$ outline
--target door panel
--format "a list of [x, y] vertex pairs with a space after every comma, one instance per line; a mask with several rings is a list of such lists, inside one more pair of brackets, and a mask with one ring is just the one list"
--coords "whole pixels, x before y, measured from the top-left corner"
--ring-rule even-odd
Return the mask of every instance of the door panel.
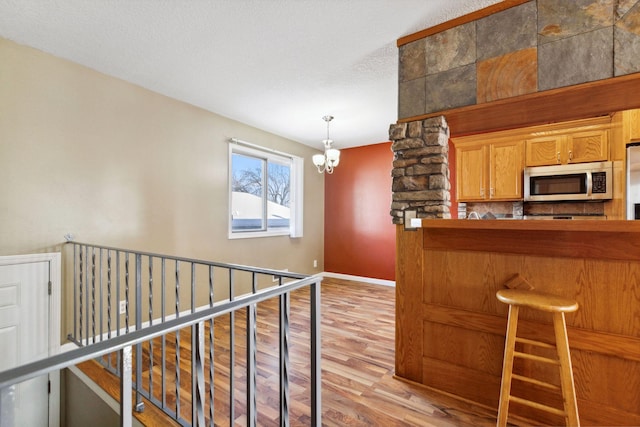
[[562, 136], [545, 136], [526, 140], [526, 166], [539, 166], [561, 164]]
[[[49, 346], [49, 297], [48, 292], [49, 262], [30, 263], [6, 265], [0, 266], [0, 349], [0, 370], [8, 369], [20, 364], [47, 357]], [[13, 417], [15, 426], [48, 426], [49, 395], [48, 390], [48, 375], [44, 375], [16, 385], [13, 396], [14, 406]]]
[[486, 148], [480, 144], [479, 146], [461, 147], [456, 149], [457, 169], [456, 173], [457, 193], [457, 199], [462, 202], [470, 201], [483, 200], [486, 198], [486, 165], [487, 161], [486, 156]]
[[490, 145], [490, 196], [492, 200], [517, 200], [522, 199], [522, 195], [523, 189], [522, 180], [524, 165], [524, 150], [523, 141], [508, 141], [510, 142], [496, 143]]

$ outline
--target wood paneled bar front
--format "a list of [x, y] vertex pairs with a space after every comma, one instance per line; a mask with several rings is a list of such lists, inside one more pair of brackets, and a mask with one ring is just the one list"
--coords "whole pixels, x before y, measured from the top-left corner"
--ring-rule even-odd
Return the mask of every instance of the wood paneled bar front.
[[[640, 426], [640, 221], [500, 220], [452, 220], [424, 219], [421, 228], [414, 231], [397, 226], [396, 305], [396, 376], [419, 383], [444, 393], [497, 410], [508, 306], [499, 302], [494, 294], [517, 274], [537, 290], [576, 299], [580, 306], [578, 312], [567, 314], [568, 332], [580, 418], [583, 426]], [[553, 343], [552, 321], [545, 313], [521, 311], [518, 335]], [[539, 387], [513, 382], [513, 394], [553, 406], [562, 407], [561, 395]], [[563, 420], [553, 415], [513, 403], [509, 413], [525, 423], [563, 425]], [[547, 367], [518, 359], [515, 369], [559, 385], [557, 367]]]

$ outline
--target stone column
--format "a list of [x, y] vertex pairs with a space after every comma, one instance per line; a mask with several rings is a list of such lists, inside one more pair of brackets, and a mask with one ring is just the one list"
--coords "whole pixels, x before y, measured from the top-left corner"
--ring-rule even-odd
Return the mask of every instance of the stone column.
[[406, 123], [392, 124], [389, 131], [389, 136], [392, 143], [391, 149], [394, 153], [391, 213], [393, 224], [404, 224], [404, 210], [416, 211], [416, 218], [450, 218], [450, 182], [449, 177], [448, 154], [449, 129], [443, 115], [434, 118]]

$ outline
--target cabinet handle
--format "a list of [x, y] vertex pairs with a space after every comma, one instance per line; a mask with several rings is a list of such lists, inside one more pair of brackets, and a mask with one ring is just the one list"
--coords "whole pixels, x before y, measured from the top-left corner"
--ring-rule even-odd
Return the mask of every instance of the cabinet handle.
[[480, 191], [480, 196], [483, 197], [484, 197], [484, 188], [481, 188]]
[[571, 149], [568, 153], [569, 157], [569, 161], [572, 161], [572, 153]]
[[557, 154], [557, 163], [560, 163], [560, 151], [558, 151]]
[[490, 197], [492, 198], [494, 195], [494, 188], [490, 188]]

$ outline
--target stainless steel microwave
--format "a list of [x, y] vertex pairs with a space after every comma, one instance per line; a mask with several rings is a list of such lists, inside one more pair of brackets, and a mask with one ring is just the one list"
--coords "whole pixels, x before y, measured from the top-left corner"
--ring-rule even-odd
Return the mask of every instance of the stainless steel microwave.
[[524, 171], [524, 201], [572, 201], [603, 200], [612, 199], [612, 186], [613, 166], [611, 161], [598, 162], [548, 166], [526, 167]]

